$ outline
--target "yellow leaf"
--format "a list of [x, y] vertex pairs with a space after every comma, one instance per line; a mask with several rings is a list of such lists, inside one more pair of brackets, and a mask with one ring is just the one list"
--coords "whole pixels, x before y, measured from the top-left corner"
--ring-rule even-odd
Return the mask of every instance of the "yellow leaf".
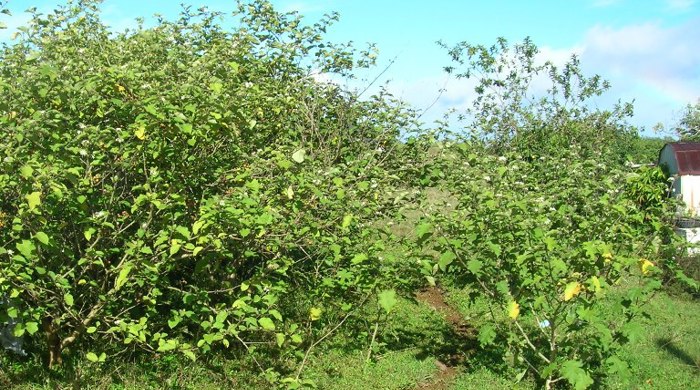
[[294, 195], [294, 191], [292, 186], [291, 185], [287, 188], [286, 193], [287, 196], [289, 200], [293, 199]]
[[604, 258], [604, 262], [607, 263], [611, 262], [613, 257], [613, 256], [610, 252], [606, 252], [601, 256]]
[[119, 84], [115, 84], [115, 85], [120, 93], [124, 93], [125, 91], [125, 87]]
[[520, 307], [518, 303], [514, 301], [511, 301], [508, 306], [508, 315], [512, 320], [516, 320], [518, 317], [520, 313]]
[[581, 289], [581, 285], [577, 282], [570, 282], [572, 283], [568, 283], [565, 289], [564, 296], [564, 301], [568, 301], [580, 293]]
[[309, 312], [309, 316], [312, 321], [315, 321], [321, 318], [322, 313], [322, 309], [314, 307], [312, 308], [311, 308]]
[[638, 263], [640, 269], [643, 275], [648, 275], [655, 266], [656, 265], [647, 259], [641, 258]]
[[143, 140], [146, 138], [145, 129], [145, 125], [140, 123], [134, 132], [134, 134], [139, 140]]

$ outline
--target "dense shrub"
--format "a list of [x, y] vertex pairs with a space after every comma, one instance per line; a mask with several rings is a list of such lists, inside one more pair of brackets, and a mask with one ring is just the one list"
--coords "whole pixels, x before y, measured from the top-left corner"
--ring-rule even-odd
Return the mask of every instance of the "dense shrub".
[[97, 1], [83, 1], [62, 7], [49, 15], [34, 13], [30, 25], [22, 29], [15, 44], [4, 47], [0, 56], [0, 126], [3, 136], [0, 152], [0, 295], [11, 298], [12, 304], [3, 308], [2, 318], [16, 319], [14, 334], [28, 338], [31, 353], [45, 351], [54, 366], [68, 348], [100, 361], [119, 351], [178, 351], [191, 358], [215, 348], [272, 349], [284, 354], [308, 347], [350, 315], [383, 282], [379, 255], [387, 236], [383, 227], [368, 223], [380, 213], [391, 213], [393, 203], [386, 203], [393, 184], [382, 165], [393, 158], [398, 132], [411, 115], [386, 95], [359, 102], [353, 94], [314, 79], [314, 72], [350, 73], [355, 66], [369, 66], [372, 59], [349, 46], [327, 43], [321, 35], [336, 16], [328, 16], [315, 25], [304, 25], [298, 16], [277, 13], [266, 1], [241, 2], [225, 30], [219, 14], [185, 8], [177, 21], [158, 20], [157, 26], [114, 34], [100, 20]]

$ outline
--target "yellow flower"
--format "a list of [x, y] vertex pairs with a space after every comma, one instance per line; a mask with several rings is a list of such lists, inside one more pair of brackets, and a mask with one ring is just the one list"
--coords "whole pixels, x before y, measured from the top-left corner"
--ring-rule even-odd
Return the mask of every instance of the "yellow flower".
[[520, 307], [518, 303], [514, 301], [511, 301], [508, 306], [508, 315], [512, 320], [516, 320], [518, 318], [520, 311]]
[[638, 263], [640, 269], [643, 275], [648, 275], [655, 266], [656, 265], [647, 259], [641, 258]]
[[134, 132], [134, 134], [139, 140], [143, 140], [146, 138], [145, 129], [145, 125], [143, 124], [139, 124]]
[[568, 284], [567, 283], [564, 294], [564, 301], [568, 301], [580, 293], [581, 289], [581, 285], [577, 282], [572, 282]]

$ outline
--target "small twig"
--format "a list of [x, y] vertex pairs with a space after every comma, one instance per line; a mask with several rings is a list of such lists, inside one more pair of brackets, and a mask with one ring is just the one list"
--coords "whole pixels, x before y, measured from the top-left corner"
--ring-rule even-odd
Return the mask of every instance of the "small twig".
[[398, 57], [398, 56], [393, 58], [385, 68], [368, 84], [357, 96], [358, 98], [360, 97], [371, 88], [374, 84], [383, 74], [387, 72], [390, 67], [394, 64]]
[[366, 359], [366, 363], [369, 363], [370, 360], [373, 347], [376, 337], [378, 330], [379, 322], [378, 320], [375, 324], [374, 329], [371, 340], [368, 350]]
[[552, 389], [552, 385], [557, 382], [563, 379], [561, 376], [560, 378], [554, 379], [548, 378], [546, 381], [545, 385], [545, 389], [549, 390]]
[[551, 363], [549, 359], [545, 356], [536, 348], [522, 328], [517, 320], [515, 322], [516, 327], [519, 329], [526, 342], [535, 353], [542, 359], [547, 363]]

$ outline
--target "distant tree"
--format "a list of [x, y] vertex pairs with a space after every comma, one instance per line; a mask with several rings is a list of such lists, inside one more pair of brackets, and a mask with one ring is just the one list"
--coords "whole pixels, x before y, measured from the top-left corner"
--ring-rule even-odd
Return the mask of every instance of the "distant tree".
[[677, 126], [676, 130], [681, 139], [687, 141], [700, 141], [700, 99], [694, 104], [687, 104], [682, 114], [682, 117]]
[[662, 137], [646, 137], [640, 136], [632, 141], [629, 146], [629, 149], [625, 152], [627, 160], [633, 163], [644, 164], [656, 162], [658, 159], [659, 153], [661, 149], [666, 143], [675, 141], [669, 137], [660, 138]]
[[440, 43], [447, 50], [454, 64], [444, 69], [460, 79], [472, 79], [476, 81], [475, 91], [476, 95], [471, 107], [461, 118], [469, 121], [467, 127], [474, 137], [485, 141], [494, 152], [501, 153], [507, 150], [539, 154], [557, 154], [565, 149], [575, 146], [593, 154], [604, 152], [616, 154], [619, 160], [624, 161], [624, 153], [617, 153], [627, 149], [627, 144], [636, 137], [637, 131], [626, 123], [626, 119], [632, 115], [633, 106], [628, 103], [620, 103], [608, 110], [595, 109], [589, 102], [609, 89], [611, 84], [597, 75], [589, 77], [582, 72], [578, 56], [574, 55], [561, 67], [549, 61], [541, 62], [538, 57], [539, 49], [529, 38], [512, 45], [501, 37], [493, 46], [474, 45], [464, 41], [452, 47]]

